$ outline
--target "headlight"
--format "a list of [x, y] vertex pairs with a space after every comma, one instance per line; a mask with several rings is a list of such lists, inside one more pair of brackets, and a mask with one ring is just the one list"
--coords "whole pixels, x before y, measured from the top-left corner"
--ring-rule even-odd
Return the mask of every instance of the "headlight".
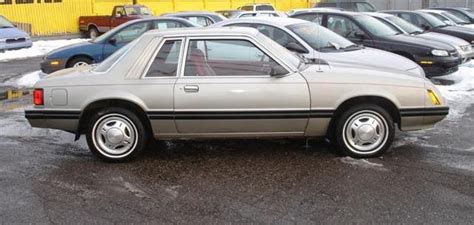
[[432, 50], [431, 53], [435, 56], [445, 57], [449, 56], [449, 53], [445, 50], [440, 50], [434, 49], [436, 50]]

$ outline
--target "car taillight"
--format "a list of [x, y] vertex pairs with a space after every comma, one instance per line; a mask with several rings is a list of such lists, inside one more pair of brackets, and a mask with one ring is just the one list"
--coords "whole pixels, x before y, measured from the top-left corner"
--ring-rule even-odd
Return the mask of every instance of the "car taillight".
[[43, 89], [34, 89], [33, 93], [33, 97], [34, 105], [44, 105], [44, 100]]

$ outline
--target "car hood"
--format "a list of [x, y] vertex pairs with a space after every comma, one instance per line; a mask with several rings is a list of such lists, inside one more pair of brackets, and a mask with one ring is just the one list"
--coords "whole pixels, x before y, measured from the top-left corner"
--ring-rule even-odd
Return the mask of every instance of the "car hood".
[[427, 32], [429, 33], [425, 33], [418, 35], [417, 36], [430, 40], [439, 41], [455, 46], [464, 46], [469, 44], [468, 42], [462, 39], [449, 35], [433, 32]]
[[385, 51], [380, 50], [371, 48], [365, 48], [360, 50], [344, 52], [335, 52], [333, 53], [329, 52], [321, 53], [321, 58], [328, 61], [330, 63], [342, 63], [360, 65], [364, 66], [371, 67], [371, 66], [380, 68], [398, 70], [403, 70], [405, 71], [412, 70], [419, 67], [419, 65], [409, 59], [399, 55]]
[[21, 30], [15, 27], [11, 28], [1, 28], [0, 31], [0, 39], [15, 38], [26, 37], [30, 36], [28, 34]]
[[89, 41], [85, 41], [83, 42], [82, 42], [61, 47], [50, 52], [46, 55], [46, 58], [55, 58], [53, 59], [59, 58], [68, 57], [72, 54], [78, 54], [84, 52], [88, 52], [92, 48], [96, 48], [101, 45]]
[[447, 27], [435, 28], [438, 29], [442, 29], [442, 30], [454, 32], [466, 34], [471, 34], [469, 35], [474, 36], [474, 32], [472, 28], [460, 26], [445, 26]]
[[405, 34], [398, 34], [400, 35], [396, 35], [381, 37], [385, 40], [395, 42], [402, 43], [408, 46], [416, 46], [423, 47], [429, 49], [439, 49], [451, 51], [455, 50], [454, 46], [441, 42], [432, 40], [425, 39], [421, 37], [414, 36]]

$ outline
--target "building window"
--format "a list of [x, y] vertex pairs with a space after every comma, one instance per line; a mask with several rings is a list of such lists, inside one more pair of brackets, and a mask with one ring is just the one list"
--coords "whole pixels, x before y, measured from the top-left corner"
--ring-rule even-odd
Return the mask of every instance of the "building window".
[[34, 0], [16, 0], [16, 4], [29, 4], [34, 2]]

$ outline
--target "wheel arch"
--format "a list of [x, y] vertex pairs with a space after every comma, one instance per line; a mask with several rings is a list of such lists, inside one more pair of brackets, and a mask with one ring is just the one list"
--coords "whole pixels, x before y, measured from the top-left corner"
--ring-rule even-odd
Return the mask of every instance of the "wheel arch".
[[331, 140], [331, 135], [333, 135], [335, 130], [336, 125], [340, 116], [347, 110], [352, 107], [356, 105], [363, 104], [374, 104], [379, 106], [387, 110], [387, 112], [391, 115], [393, 120], [397, 125], [400, 129], [401, 123], [401, 118], [399, 108], [395, 102], [389, 98], [384, 96], [374, 95], [362, 95], [360, 96], [352, 97], [343, 101], [336, 109], [330, 121], [327, 134]]
[[74, 55], [68, 58], [65, 65], [67, 66], [65, 67], [69, 67], [69, 65], [74, 59], [79, 58], [81, 57], [90, 59], [93, 63], [94, 62], [94, 58], [91, 56], [87, 54], [82, 53], [80, 54]]
[[81, 134], [85, 133], [85, 131], [89, 122], [89, 118], [94, 114], [105, 108], [112, 107], [118, 107], [126, 109], [131, 111], [137, 115], [145, 127], [148, 132], [152, 132], [152, 128], [145, 109], [138, 103], [128, 100], [120, 98], [103, 98], [105, 99], [100, 99], [89, 103], [81, 110], [81, 114], [79, 118], [78, 125], [76, 132], [75, 140], [78, 140]]

